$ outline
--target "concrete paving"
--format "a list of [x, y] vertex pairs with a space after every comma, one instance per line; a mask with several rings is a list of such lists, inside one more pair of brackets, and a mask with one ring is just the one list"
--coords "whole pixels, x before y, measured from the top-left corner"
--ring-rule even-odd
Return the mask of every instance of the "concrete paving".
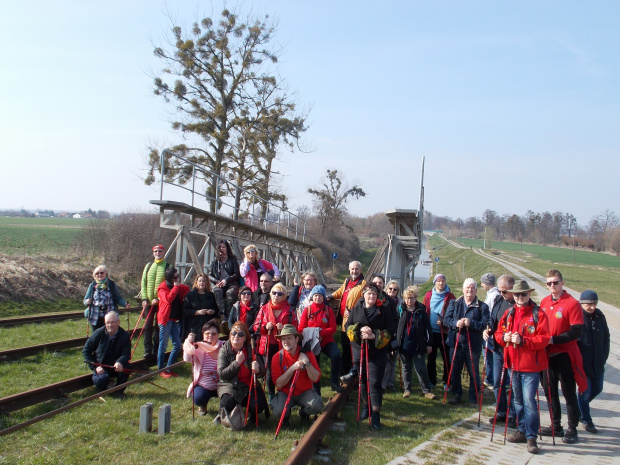
[[[464, 465], [485, 464], [515, 465], [519, 464], [544, 465], [584, 464], [591, 465], [620, 464], [620, 309], [600, 301], [599, 308], [606, 314], [611, 334], [611, 351], [606, 367], [605, 380], [603, 392], [591, 403], [591, 411], [594, 422], [599, 430], [599, 434], [592, 434], [579, 427], [579, 441], [572, 445], [564, 444], [560, 438], [556, 438], [554, 446], [550, 437], [544, 437], [538, 440], [540, 452], [537, 456], [527, 453], [525, 444], [504, 443], [504, 432], [503, 425], [497, 425], [491, 442], [492, 425], [487, 422], [492, 413], [491, 407], [484, 408], [480, 427], [477, 426], [478, 413], [439, 433], [402, 456], [391, 461], [386, 465], [407, 465], [433, 463], [460, 464]], [[474, 249], [476, 253], [484, 254], [486, 258], [502, 263], [517, 279], [525, 279], [537, 289], [537, 302], [548, 293], [547, 289], [538, 283], [544, 283], [545, 278], [521, 266]], [[541, 388], [539, 388], [541, 408], [541, 424], [546, 427], [550, 424], [548, 408]], [[563, 400], [563, 424], [566, 429], [566, 412]], [[574, 297], [579, 298], [579, 292], [566, 288]], [[514, 431], [509, 429], [508, 434]]]

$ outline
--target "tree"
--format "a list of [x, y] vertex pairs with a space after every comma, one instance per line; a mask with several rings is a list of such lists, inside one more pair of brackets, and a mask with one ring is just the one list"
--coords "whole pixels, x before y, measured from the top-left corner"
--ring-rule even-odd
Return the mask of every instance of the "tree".
[[[210, 201], [210, 211], [216, 211], [215, 197], [227, 189], [215, 180], [217, 176], [227, 176], [245, 188], [252, 172], [260, 173], [261, 182], [252, 184], [260, 187], [264, 197], [269, 197], [272, 165], [277, 149], [283, 142], [291, 145], [298, 141], [301, 133], [306, 130], [304, 116], [294, 115], [295, 107], [279, 81], [270, 73], [267, 64], [277, 62], [279, 53], [271, 45], [276, 28], [269, 18], [239, 20], [238, 15], [224, 9], [218, 22], [208, 18], [194, 24], [191, 31], [184, 31], [178, 25], [172, 28], [173, 38], [168, 48], [156, 47], [153, 53], [164, 62], [163, 76], [154, 78], [155, 94], [163, 97], [165, 101], [174, 104], [176, 115], [171, 127], [181, 133], [187, 141], [172, 148], [192, 162], [203, 166], [216, 176], [204, 176], [207, 185], [206, 194]], [[168, 176], [180, 183], [188, 182], [192, 176], [192, 167], [179, 159], [165, 160]], [[159, 150], [152, 147], [149, 156], [149, 171], [145, 180], [147, 184], [153, 183], [160, 164]], [[261, 150], [266, 132], [271, 137], [268, 151]], [[240, 202], [239, 192], [229, 193], [235, 197], [237, 215]]]
[[313, 202], [315, 210], [319, 218], [323, 235], [327, 226], [334, 227], [339, 227], [345, 224], [343, 220], [346, 211], [346, 204], [350, 198], [356, 198], [363, 197], [367, 194], [358, 186], [354, 185], [353, 187], [343, 186], [337, 170], [331, 170], [327, 169], [325, 178], [322, 187], [317, 189], [309, 188], [307, 192], [314, 196]]
[[506, 220], [506, 232], [511, 236], [513, 240], [517, 240], [521, 236], [523, 235], [525, 228], [523, 223], [521, 219], [518, 215], [514, 214]]

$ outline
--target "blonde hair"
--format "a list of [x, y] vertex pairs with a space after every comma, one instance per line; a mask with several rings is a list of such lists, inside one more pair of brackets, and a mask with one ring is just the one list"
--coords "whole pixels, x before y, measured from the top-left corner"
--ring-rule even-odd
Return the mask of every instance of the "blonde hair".
[[416, 285], [411, 285], [413, 286], [408, 286], [403, 292], [403, 298], [407, 298], [412, 296], [416, 299], [418, 298], [419, 292], [419, 287]]
[[97, 271], [104, 271], [106, 275], [107, 278], [109, 278], [109, 272], [106, 266], [104, 265], [98, 265], [94, 270], [92, 275], [95, 280]]
[[252, 244], [249, 245], [247, 245], [244, 249], [244, 255], [247, 255], [251, 249], [255, 249], [257, 252], [258, 255], [258, 248], [256, 245]]
[[275, 283], [269, 292], [278, 291], [285, 293], [284, 294], [285, 299], [288, 295], [286, 288], [280, 283], [276, 283], [276, 285]]

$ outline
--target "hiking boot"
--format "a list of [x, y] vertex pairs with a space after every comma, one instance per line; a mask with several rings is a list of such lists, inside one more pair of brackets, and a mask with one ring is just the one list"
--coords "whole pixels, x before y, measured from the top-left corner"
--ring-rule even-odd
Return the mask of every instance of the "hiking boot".
[[516, 431], [516, 432], [512, 434], [507, 437], [507, 441], [511, 443], [526, 443], [527, 439], [524, 433], [519, 430]]
[[360, 414], [360, 420], [363, 420], [368, 419], [369, 415], [368, 407], [365, 405], [363, 405]]
[[457, 405], [461, 402], [461, 398], [458, 396], [452, 396], [448, 401], [449, 404], [453, 405]]
[[424, 395], [425, 398], [431, 400], [432, 400], [436, 399], [436, 395], [434, 393], [430, 392], [426, 392]]
[[569, 426], [567, 430], [562, 439], [563, 442], [569, 444], [573, 444], [577, 442], [578, 440], [578, 435], [577, 431], [575, 427], [571, 427]]
[[490, 417], [488, 420], [489, 423], [492, 424], [495, 422], [497, 424], [504, 424], [506, 421], [506, 416], [502, 416], [498, 415], [497, 417]]
[[371, 422], [373, 429], [378, 430], [382, 429], [381, 428], [380, 417], [380, 412], [376, 411], [372, 411], [372, 417]]
[[403, 398], [409, 398], [411, 396], [411, 392], [409, 390], [405, 390], [403, 394]]
[[543, 436], [552, 436], [554, 433], [555, 437], [563, 437], [564, 435], [564, 431], [562, 427], [556, 428], [555, 429], [552, 435], [552, 428], [550, 427], [543, 427], [539, 433]]
[[513, 417], [509, 417], [508, 420], [508, 428], [515, 429], [517, 428], [517, 422], [515, 418]]
[[340, 383], [345, 386], [351, 384], [356, 381], [357, 377], [357, 371], [353, 369], [346, 374], [340, 377]]
[[589, 432], [595, 434], [599, 432], [593, 423], [584, 423], [584, 429]]
[[527, 449], [529, 453], [534, 454], [538, 454], [539, 450], [537, 443], [536, 438], [530, 438], [532, 439], [527, 439]]
[[310, 416], [302, 410], [300, 410], [299, 414], [302, 421], [306, 422], [310, 420]]
[[207, 413], [206, 407], [204, 406], [199, 406], [198, 410], [198, 414], [201, 416], [205, 416]]

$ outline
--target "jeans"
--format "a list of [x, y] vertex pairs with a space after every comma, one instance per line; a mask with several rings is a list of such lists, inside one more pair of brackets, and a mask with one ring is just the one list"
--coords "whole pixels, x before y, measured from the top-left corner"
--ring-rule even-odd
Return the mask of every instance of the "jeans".
[[206, 408], [208, 401], [212, 398], [217, 398], [217, 390], [209, 390], [199, 385], [196, 385], [193, 390], [194, 404], [200, 407]]
[[540, 422], [538, 411], [538, 405], [536, 399], [536, 395], [540, 379], [540, 372], [518, 372], [514, 371], [512, 381], [515, 411], [517, 418], [519, 431], [524, 432], [528, 439], [535, 439], [538, 433]]
[[[158, 368], [161, 369], [167, 366], [174, 364], [178, 355], [182, 349], [182, 343], [180, 333], [179, 323], [170, 319], [166, 325], [159, 325], [159, 347], [157, 357]], [[172, 338], [173, 348], [166, 366], [165, 364], [165, 354], [167, 347], [169, 338]]]
[[[328, 342], [325, 346], [321, 348], [321, 353], [325, 354], [331, 361], [331, 372], [330, 370], [331, 385], [334, 387], [339, 385], [339, 381], [340, 369], [342, 357], [339, 348], [335, 342]], [[316, 383], [314, 383], [314, 388], [316, 392], [320, 394], [321, 385], [320, 376]], [[317, 362], [320, 367], [320, 354], [316, 356]]]
[[[125, 383], [129, 379], [129, 374], [125, 372], [117, 372], [113, 369], [108, 368], [104, 368], [105, 373], [101, 374], [93, 373], [92, 380], [97, 389], [101, 391], [106, 390], [109, 384], [110, 378], [117, 378], [117, 385]], [[117, 391], [122, 393], [125, 389]], [[128, 364], [127, 366], [123, 366], [123, 368], [128, 368]]]
[[454, 355], [454, 348], [450, 348], [450, 356], [455, 358], [452, 366], [451, 387], [452, 394], [460, 399], [462, 396], [461, 374], [464, 364], [470, 374], [469, 389], [469, 402], [478, 404], [478, 391], [480, 384], [479, 363], [481, 348], [472, 348], [473, 365], [470, 357], [469, 346], [457, 345], [456, 350], [456, 355]]
[[590, 411], [590, 402], [602, 392], [604, 379], [604, 372], [599, 375], [594, 377], [588, 377], [588, 389], [584, 393], [580, 393], [578, 397], [578, 403], [581, 415], [581, 421], [584, 423], [589, 424], [593, 423]]
[[414, 367], [416, 372], [421, 389], [425, 393], [431, 392], [431, 387], [426, 364], [426, 354], [405, 354], [401, 353], [400, 357], [402, 364], [402, 374], [404, 386], [404, 390], [408, 391], [412, 391], [412, 372]]
[[442, 379], [444, 384], [448, 384], [448, 379], [451, 360], [449, 358], [447, 353], [450, 349], [444, 344], [447, 336], [440, 333], [432, 332], [432, 350], [427, 359], [427, 370], [431, 384], [433, 385], [437, 385], [437, 370], [436, 363], [437, 353], [440, 351], [443, 362], [443, 374]]
[[[488, 344], [488, 348], [486, 352], [486, 369], [485, 382], [490, 385], [494, 385], [494, 372], [493, 353], [494, 343], [492, 337], [490, 337], [487, 342]], [[485, 349], [483, 345], [483, 352]]]
[[[509, 384], [510, 375], [508, 369], [504, 371], [503, 367], [504, 363], [503, 358], [503, 353], [499, 351], [495, 352], [489, 352], [487, 359], [492, 358], [494, 369], [494, 384], [493, 382], [495, 396], [497, 407], [497, 417], [505, 417], [507, 409], [507, 388]], [[515, 414], [514, 409], [514, 398], [512, 395], [511, 398], [510, 407], [508, 415], [509, 418], [514, 418]], [[501, 378], [503, 372], [503, 387]]]

